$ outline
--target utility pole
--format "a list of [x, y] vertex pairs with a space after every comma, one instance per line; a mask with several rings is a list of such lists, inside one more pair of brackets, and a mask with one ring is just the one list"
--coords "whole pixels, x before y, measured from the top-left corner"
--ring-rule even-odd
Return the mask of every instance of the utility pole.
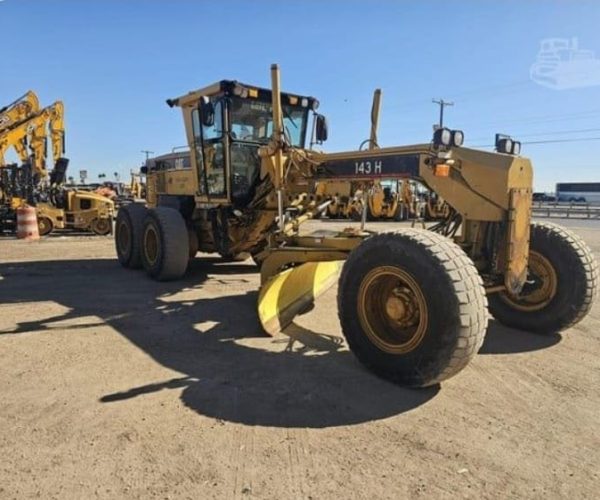
[[155, 153], [153, 151], [145, 150], [141, 150], [141, 153], [146, 155], [146, 163], [148, 160], [150, 155]]
[[432, 98], [432, 102], [439, 105], [440, 106], [440, 110], [439, 127], [442, 128], [443, 126], [444, 107], [447, 106], [453, 106], [455, 102], [445, 101], [442, 99], [437, 100]]

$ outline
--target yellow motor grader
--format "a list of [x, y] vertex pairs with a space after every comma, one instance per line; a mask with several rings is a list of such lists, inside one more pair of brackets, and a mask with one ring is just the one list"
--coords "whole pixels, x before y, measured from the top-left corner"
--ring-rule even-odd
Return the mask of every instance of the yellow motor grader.
[[[463, 133], [440, 127], [428, 143], [335, 153], [326, 153], [305, 148], [310, 114], [314, 114], [313, 143], [321, 143], [328, 137], [326, 118], [316, 113], [318, 101], [313, 97], [281, 92], [279, 68], [271, 67], [272, 89], [224, 80], [166, 102], [182, 110], [191, 157], [190, 169], [147, 169], [147, 204], [130, 204], [119, 211], [115, 228], [116, 252], [123, 267], [142, 268], [155, 280], [180, 279], [196, 252], [218, 252], [227, 259], [249, 252], [260, 265], [261, 283], [257, 312], [266, 331], [274, 334], [289, 325], [324, 289], [337, 282], [339, 318], [348, 345], [361, 362], [380, 376], [406, 386], [432, 386], [460, 371], [479, 350], [486, 332], [489, 310], [498, 321], [517, 328], [544, 333], [564, 330], [580, 320], [588, 313], [597, 290], [598, 270], [589, 249], [579, 237], [558, 226], [531, 222], [532, 168], [529, 160], [519, 155], [519, 143], [508, 138], [499, 141], [496, 153], [462, 147]], [[375, 234], [361, 225], [339, 232], [302, 233], [300, 224], [326, 209], [329, 201], [310, 195], [313, 183], [320, 180], [372, 182], [379, 178], [417, 179], [444, 198], [453, 210], [431, 230], [411, 229]]]

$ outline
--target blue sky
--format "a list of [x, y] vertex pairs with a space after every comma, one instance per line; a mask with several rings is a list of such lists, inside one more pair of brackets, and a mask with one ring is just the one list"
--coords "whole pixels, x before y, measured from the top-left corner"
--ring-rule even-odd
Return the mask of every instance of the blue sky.
[[[270, 63], [278, 62], [282, 69], [282, 86], [289, 91], [316, 96], [330, 122], [330, 139], [324, 148], [329, 151], [355, 149], [369, 134], [369, 114], [373, 88], [382, 87], [384, 95], [380, 131], [380, 145], [390, 146], [428, 141], [438, 112], [430, 99], [442, 97], [456, 102], [446, 113], [446, 125], [465, 130], [467, 145], [491, 145], [495, 132], [509, 133], [525, 141], [600, 136], [600, 85], [562, 90], [548, 89], [530, 80], [529, 72], [542, 39], [578, 37], [580, 48], [595, 50], [600, 59], [600, 2], [482, 1], [438, 2], [378, 1], [208, 2], [185, 0], [4, 0], [0, 2], [0, 22], [2, 26], [0, 103], [6, 104], [29, 89], [35, 89], [45, 105], [62, 98], [67, 110], [67, 155], [71, 160], [71, 176], [84, 168], [94, 175], [119, 171], [124, 175], [141, 164], [143, 148], [162, 153], [185, 143], [180, 113], [165, 106], [164, 100], [227, 77], [268, 87]], [[536, 189], [551, 190], [556, 181], [600, 181], [600, 141], [523, 145], [523, 153], [534, 161]]]

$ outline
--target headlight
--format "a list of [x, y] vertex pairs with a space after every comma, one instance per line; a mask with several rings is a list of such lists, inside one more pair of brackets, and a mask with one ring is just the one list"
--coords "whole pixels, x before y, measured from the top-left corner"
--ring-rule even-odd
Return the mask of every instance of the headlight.
[[519, 155], [521, 148], [521, 143], [513, 140], [510, 136], [503, 134], [496, 134], [495, 139], [495, 148], [497, 152], [506, 154]]
[[311, 109], [314, 111], [316, 111], [319, 107], [320, 104], [318, 100], [317, 99], [313, 99]]
[[308, 99], [306, 98], [302, 98], [301, 101], [301, 106], [303, 107], [307, 107], [308, 105]]
[[456, 147], [461, 147], [464, 142], [464, 134], [462, 131], [458, 130], [454, 130], [453, 132], [452, 130], [452, 145]]
[[241, 85], [237, 84], [236, 84], [233, 89], [233, 94], [240, 97], [244, 98], [248, 97], [248, 89]]
[[433, 138], [434, 145], [439, 146], [444, 146], [446, 147], [450, 145], [452, 140], [452, 134], [450, 130], [446, 128], [439, 128], [435, 130]]
[[499, 140], [496, 146], [498, 152], [506, 154], [511, 154], [513, 145], [513, 141], [509, 138], [505, 138]]

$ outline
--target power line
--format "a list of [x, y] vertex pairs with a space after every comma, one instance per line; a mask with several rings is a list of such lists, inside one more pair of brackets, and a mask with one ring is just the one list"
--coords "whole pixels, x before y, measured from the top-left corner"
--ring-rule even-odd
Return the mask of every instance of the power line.
[[503, 125], [507, 125], [526, 123], [524, 124], [544, 122], [561, 121], [575, 119], [585, 119], [594, 117], [596, 115], [600, 114], [600, 109], [596, 109], [596, 110], [571, 113], [552, 114], [546, 115], [540, 115], [521, 118], [516, 120], [510, 119], [479, 123], [478, 126]]
[[[600, 137], [591, 137], [587, 138], [562, 139], [547, 140], [533, 141], [522, 141], [521, 143], [522, 145], [529, 144], [538, 144], [561, 143], [580, 142], [595, 141], [600, 140]], [[485, 145], [477, 145], [470, 146], [468, 147], [479, 148], [495, 147], [495, 144], [487, 144]]]
[[[477, 87], [456, 92], [451, 91], [449, 92], [454, 98], [459, 97], [458, 101], [465, 102], [464, 96], [469, 96], [477, 94], [484, 94], [501, 90], [508, 91], [512, 93], [516, 87], [521, 87], [525, 85], [531, 85], [531, 80], [520, 80], [511, 82], [498, 84], [494, 84], [487, 86]], [[394, 110], [404, 110], [418, 107], [422, 107], [430, 100], [424, 96], [413, 100], [405, 101], [401, 101], [396, 103], [392, 102], [388, 102], [385, 107], [385, 111]], [[358, 113], [357, 113], [349, 116], [358, 116]], [[465, 99], [468, 101], [471, 99]]]
[[[531, 133], [511, 133], [512, 136], [516, 138], [527, 137], [535, 137], [553, 135], [566, 134], [579, 133], [596, 132], [600, 131], [600, 128], [590, 128], [586, 129], [563, 130], [559, 131], [551, 131]], [[473, 139], [469, 139], [475, 142], [480, 141], [484, 141], [489, 137], [480, 137]]]

